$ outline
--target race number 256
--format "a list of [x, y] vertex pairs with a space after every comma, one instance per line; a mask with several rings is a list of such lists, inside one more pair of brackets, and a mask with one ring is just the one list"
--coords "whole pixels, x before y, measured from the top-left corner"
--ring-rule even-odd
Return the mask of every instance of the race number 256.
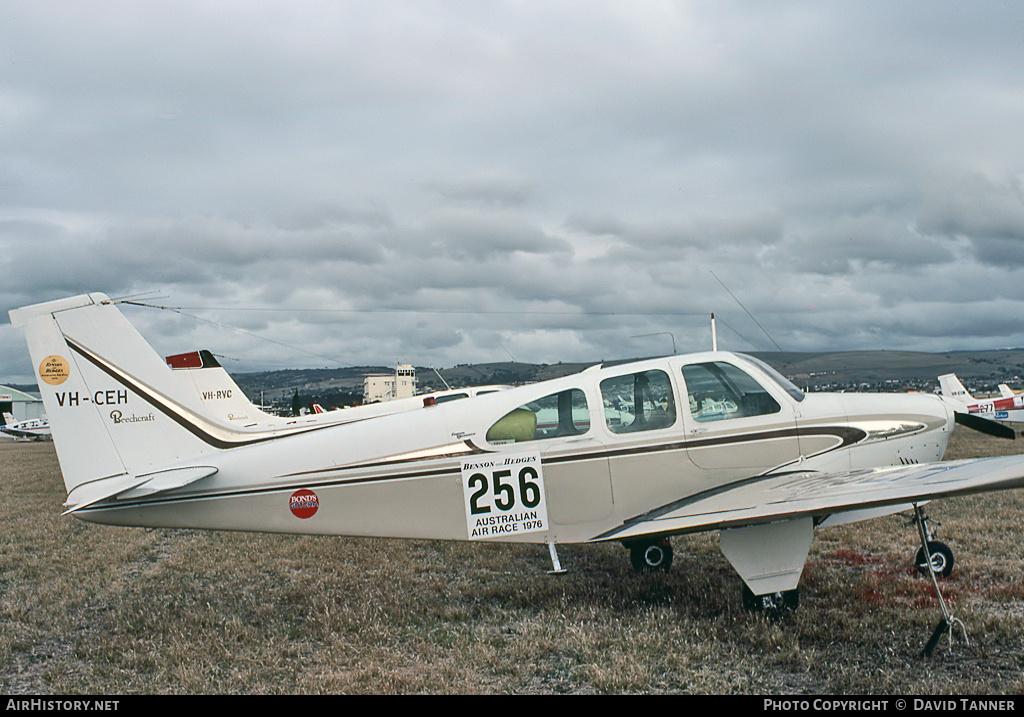
[[470, 539], [510, 537], [519, 534], [548, 530], [547, 515], [541, 464], [539, 452], [519, 454], [499, 454], [481, 458], [465, 459], [462, 464], [462, 478], [465, 500], [467, 526]]

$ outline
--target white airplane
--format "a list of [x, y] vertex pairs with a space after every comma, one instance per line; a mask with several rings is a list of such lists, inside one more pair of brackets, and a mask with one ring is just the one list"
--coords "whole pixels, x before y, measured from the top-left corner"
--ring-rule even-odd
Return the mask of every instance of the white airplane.
[[1002, 398], [1011, 398], [1020, 394], [1014, 391], [1007, 385], [1007, 384], [1003, 383], [998, 385], [998, 389]]
[[11, 413], [3, 413], [4, 424], [0, 426], [0, 430], [3, 434], [22, 439], [44, 440], [51, 437], [51, 430], [47, 418], [29, 419], [22, 421], [16, 421]]
[[963, 385], [955, 374], [947, 374], [939, 376], [940, 388], [942, 395], [955, 400], [960, 403], [960, 410], [965, 411], [970, 415], [996, 421], [1019, 422], [1024, 422], [1024, 394], [1014, 394], [1007, 386], [1003, 392], [1004, 383], [1000, 388], [1002, 398], [977, 399], [973, 397]]
[[[940, 463], [958, 414], [949, 400], [930, 394], [805, 394], [771, 368], [752, 357], [718, 351], [592, 368], [574, 375], [457, 401], [348, 422], [266, 427], [240, 425], [215, 412], [166, 365], [104, 294], [87, 294], [10, 311], [11, 324], [24, 329], [47, 410], [67, 491], [66, 512], [86, 521], [118, 525], [547, 544], [555, 573], [561, 571], [556, 545], [614, 541], [624, 544], [638, 569], [668, 568], [673, 535], [718, 530], [722, 552], [742, 579], [745, 607], [773, 613], [797, 607], [799, 582], [815, 530], [912, 508], [917, 521], [922, 569], [933, 576], [951, 566], [952, 555], [932, 537], [922, 504], [942, 497], [1024, 487], [1024, 455]], [[956, 620], [945, 614], [932, 640]]]
[[356, 410], [361, 415], [380, 415], [414, 409], [487, 394], [508, 389], [508, 385], [486, 385], [479, 386], [440, 390], [417, 394], [411, 397], [401, 398], [354, 406], [337, 408], [329, 410], [323, 408], [318, 402], [313, 404], [313, 414], [333, 414], [337, 411], [347, 412]]
[[421, 408], [432, 405], [502, 390], [508, 386], [488, 386], [449, 390], [417, 395], [412, 397], [337, 409], [330, 411], [315, 403], [313, 413], [301, 416], [278, 416], [267, 413], [252, 403], [209, 350], [201, 350], [166, 357], [166, 362], [176, 375], [182, 377], [186, 388], [198, 397], [211, 415], [243, 428], [269, 430], [342, 423]]
[[221, 365], [212, 353], [206, 350], [201, 350], [166, 357], [167, 364], [199, 398], [210, 413], [235, 425], [251, 428], [256, 427], [272, 428], [280, 422], [279, 417], [267, 413], [251, 403], [247, 397]]

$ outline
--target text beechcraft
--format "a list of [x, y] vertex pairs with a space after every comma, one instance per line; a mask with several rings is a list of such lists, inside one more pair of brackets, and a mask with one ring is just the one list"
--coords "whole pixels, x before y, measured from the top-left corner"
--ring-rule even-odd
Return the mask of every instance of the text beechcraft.
[[[578, 374], [467, 399], [342, 422], [328, 411], [302, 423], [232, 422], [205, 403], [196, 387], [158, 356], [105, 295], [92, 293], [10, 311], [11, 323], [24, 329], [67, 489], [66, 511], [83, 520], [116, 525], [453, 540], [486, 540], [546, 544], [558, 570], [557, 544], [619, 541], [627, 547], [638, 570], [669, 566], [672, 535], [719, 530], [722, 551], [742, 579], [746, 607], [773, 611], [797, 606], [798, 582], [816, 529], [913, 508], [921, 540], [921, 570], [948, 573], [953, 555], [932, 539], [920, 504], [944, 497], [1024, 486], [1024, 455], [940, 463], [958, 415], [943, 396], [919, 394], [805, 394], [767, 365], [751, 357], [718, 351], [591, 368]], [[991, 423], [973, 419], [983, 430]]]

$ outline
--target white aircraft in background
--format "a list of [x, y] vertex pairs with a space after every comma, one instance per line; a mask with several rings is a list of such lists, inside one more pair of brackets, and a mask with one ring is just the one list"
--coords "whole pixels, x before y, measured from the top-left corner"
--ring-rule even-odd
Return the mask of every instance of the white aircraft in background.
[[[337, 411], [347, 412], [354, 411], [361, 416], [366, 415], [382, 415], [435, 405], [496, 392], [510, 388], [506, 385], [486, 385], [442, 390], [419, 394], [405, 398], [393, 399], [349, 407], [342, 407], [329, 410], [316, 403], [312, 405], [314, 414], [333, 414]], [[353, 414], [342, 413], [341, 418], [347, 418]]]
[[[533, 543], [548, 546], [555, 573], [561, 571], [556, 545], [611, 541], [623, 543], [639, 570], [667, 568], [672, 561], [671, 536], [717, 530], [722, 551], [742, 579], [744, 606], [773, 613], [797, 607], [799, 581], [816, 530], [913, 508], [917, 524], [922, 569], [933, 577], [951, 567], [952, 554], [933, 538], [921, 504], [943, 497], [1024, 487], [1024, 456], [940, 462], [959, 414], [950, 400], [926, 394], [805, 394], [769, 366], [751, 357], [719, 351], [595, 367], [574, 375], [461, 400], [339, 423], [248, 425], [226, 417], [159, 357], [104, 294], [87, 294], [10, 311], [12, 325], [23, 328], [48, 414], [67, 491], [66, 512], [83, 520], [120, 525], [449, 540]], [[939, 597], [944, 614], [925, 654], [954, 621]], [[983, 429], [1004, 427], [976, 418], [969, 423]]]
[[973, 397], [962, 384], [955, 374], [947, 374], [939, 376], [940, 388], [943, 396], [953, 399], [959, 403], [964, 411], [971, 416], [977, 416], [988, 420], [1014, 422], [1024, 422], [1024, 394], [1015, 394], [1006, 386], [1007, 395], [1003, 390], [1004, 384], [999, 388], [1002, 394], [1001, 398], [978, 399]]
[[250, 428], [261, 427], [269, 429], [276, 427], [280, 422], [280, 418], [264, 411], [250, 402], [248, 398], [217, 360], [213, 354], [205, 349], [166, 357], [166, 363], [174, 371], [195, 394], [212, 414], [226, 420], [232, 424]]
[[4, 424], [0, 426], [0, 430], [3, 434], [22, 439], [44, 440], [51, 437], [51, 430], [47, 418], [29, 419], [22, 421], [16, 421], [11, 413], [3, 413]]
[[1002, 398], [1011, 398], [1020, 394], [1014, 391], [1007, 385], [1007, 384], [1003, 383], [998, 385], [998, 389]]
[[300, 416], [277, 416], [266, 412], [252, 403], [209, 350], [200, 350], [166, 357], [166, 362], [176, 376], [182, 377], [185, 388], [195, 394], [211, 415], [248, 430], [273, 430], [315, 425], [338, 424], [422, 408], [428, 406], [506, 389], [508, 386], [488, 386], [449, 390], [417, 395], [412, 397], [337, 409], [328, 411], [315, 403], [313, 413]]

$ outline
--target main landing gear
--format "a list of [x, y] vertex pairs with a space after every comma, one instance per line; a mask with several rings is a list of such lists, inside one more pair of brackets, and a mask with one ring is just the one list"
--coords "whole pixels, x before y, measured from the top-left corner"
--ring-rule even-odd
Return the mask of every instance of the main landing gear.
[[[660, 538], [623, 543], [630, 553], [630, 560], [635, 572], [648, 573], [659, 571], [668, 571], [671, 567], [673, 556], [672, 546], [668, 538]], [[797, 609], [799, 602], [799, 589], [786, 590], [762, 595], [754, 595], [748, 586], [743, 583], [742, 594], [743, 607], [748, 611], [762, 613], [771, 618], [778, 618]]]
[[762, 613], [768, 617], [775, 619], [796, 610], [799, 604], [799, 588], [755, 596], [748, 586], [744, 583], [742, 587], [742, 600], [744, 609], [750, 612]]
[[666, 571], [670, 569], [673, 557], [672, 547], [668, 538], [625, 543], [625, 547], [630, 550], [630, 558], [633, 568], [638, 572], [650, 572], [660, 570]]

